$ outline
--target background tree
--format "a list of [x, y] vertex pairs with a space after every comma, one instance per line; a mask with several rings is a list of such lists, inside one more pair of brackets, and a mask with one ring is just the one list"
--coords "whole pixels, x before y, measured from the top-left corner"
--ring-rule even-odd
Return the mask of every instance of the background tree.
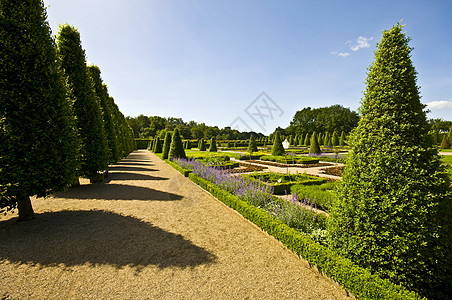
[[440, 147], [440, 149], [449, 149], [451, 148], [451, 144], [450, 144], [446, 134], [444, 134], [442, 140]]
[[88, 67], [88, 71], [91, 77], [93, 84], [94, 90], [98, 98], [105, 131], [105, 135], [107, 142], [107, 152], [109, 159], [109, 163], [115, 163], [119, 161], [119, 157], [115, 132], [111, 109], [108, 101], [109, 97], [107, 86], [103, 82], [101, 76], [101, 72], [98, 66], [92, 65]]
[[168, 159], [169, 152], [172, 139], [172, 136], [170, 132], [166, 132], [166, 133], [163, 145], [162, 156], [163, 159]]
[[259, 151], [258, 150], [257, 145], [255, 140], [254, 135], [251, 135], [249, 142], [249, 143], [248, 147], [247, 152], [251, 153]]
[[306, 146], [310, 146], [310, 142], [309, 133], [306, 133], [304, 141], [304, 145]]
[[175, 158], [186, 158], [186, 155], [183, 146], [181, 138], [179, 132], [180, 131], [176, 128], [172, 136], [172, 139], [170, 147], [169, 155], [168, 155], [170, 160], [174, 159]]
[[310, 145], [309, 154], [320, 154], [321, 152], [317, 138], [317, 136], [316, 132], [313, 132], [313, 133], [310, 140]]
[[216, 140], [214, 136], [213, 135], [210, 142], [209, 151], [210, 152], [217, 152], [217, 149]]
[[74, 28], [68, 25], [60, 26], [60, 30], [57, 37], [58, 43], [58, 51], [61, 58], [62, 67], [67, 77], [68, 83], [74, 97], [73, 110], [76, 116], [77, 126], [80, 138], [81, 148], [81, 160], [80, 175], [87, 176], [93, 183], [102, 179], [98, 173], [99, 172], [107, 169], [108, 163], [108, 157], [107, 144], [99, 102], [94, 92], [93, 83], [88, 73], [86, 62], [85, 52], [82, 48], [79, 32]]
[[341, 146], [345, 146], [345, 144], [346, 136], [344, 131], [342, 131], [341, 134], [339, 141], [339, 145]]
[[451, 203], [448, 178], [442, 169], [437, 150], [428, 134], [429, 128], [416, 83], [416, 72], [410, 58], [411, 49], [408, 44], [409, 40], [402, 31], [402, 26], [399, 24], [388, 31], [383, 31], [383, 36], [375, 53], [375, 61], [369, 68], [361, 111], [362, 116], [358, 126], [352, 133], [350, 140], [352, 149], [348, 157], [338, 204], [333, 210], [330, 225], [330, 245], [343, 255], [371, 271], [433, 299], [442, 299], [451, 294], [451, 255], [452, 251]]
[[272, 152], [271, 154], [275, 156], [280, 156], [285, 155], [285, 150], [283, 147], [281, 140], [279, 131], [276, 131], [272, 148]]
[[34, 213], [29, 196], [44, 196], [52, 191], [64, 189], [74, 179], [77, 162], [77, 140], [74, 128], [74, 122], [63, 77], [58, 65], [55, 47], [46, 18], [46, 12], [42, 2], [38, 0], [15, 1], [1, 0], [0, 5], [0, 165], [0, 211], [13, 209], [17, 205], [20, 221], [33, 218]]
[[155, 153], [162, 153], [163, 148], [162, 147], [162, 143], [159, 137], [156, 137], [153, 151]]

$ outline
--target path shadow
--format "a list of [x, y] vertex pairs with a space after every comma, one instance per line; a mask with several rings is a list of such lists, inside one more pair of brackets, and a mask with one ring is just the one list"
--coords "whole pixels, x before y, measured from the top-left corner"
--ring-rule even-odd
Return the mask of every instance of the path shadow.
[[212, 264], [217, 260], [216, 256], [201, 247], [195, 245], [181, 235], [168, 232], [151, 224], [129, 216], [124, 216], [106, 211], [63, 211], [59, 212], [49, 212], [36, 215], [36, 219], [28, 222], [16, 223], [16, 219], [0, 222], [0, 260], [5, 259], [13, 263], [24, 263], [43, 266], [53, 266], [61, 264], [67, 267], [86, 264], [97, 265], [110, 265], [120, 268], [126, 266], [136, 267], [138, 272], [144, 267], [151, 265], [161, 268], [174, 267], [186, 268], [204, 264]]
[[119, 163], [111, 166], [109, 167], [122, 166], [145, 166], [150, 167], [155, 165], [151, 163], [150, 162], [148, 163], [143, 163], [139, 162], [141, 163], [129, 162], [121, 162]]
[[109, 182], [113, 180], [167, 180], [170, 178], [162, 177], [157, 177], [149, 175], [141, 174], [137, 173], [117, 172], [109, 172], [109, 176], [104, 180], [105, 183]]
[[134, 172], [141, 171], [157, 171], [156, 169], [146, 168], [138, 166], [119, 165], [115, 165], [110, 167], [109, 166], [109, 171], [130, 171]]
[[117, 184], [109, 184], [102, 183], [96, 184], [84, 185], [72, 188], [65, 192], [59, 192], [54, 194], [54, 197], [58, 198], [79, 199], [89, 199], [112, 200], [123, 200], [164, 201], [170, 201], [181, 200], [183, 196], [150, 188], [129, 185]]

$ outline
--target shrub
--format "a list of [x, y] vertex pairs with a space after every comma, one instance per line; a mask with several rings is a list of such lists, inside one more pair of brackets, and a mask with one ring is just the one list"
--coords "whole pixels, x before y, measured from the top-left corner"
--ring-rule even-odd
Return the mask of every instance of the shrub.
[[212, 137], [210, 142], [209, 151], [210, 152], [217, 152], [216, 140], [215, 137]]
[[168, 131], [165, 136], [164, 143], [163, 142], [162, 158], [163, 160], [168, 159], [169, 152], [172, 138], [171, 133]]
[[321, 153], [319, 145], [317, 138], [317, 134], [314, 132], [311, 137], [310, 143], [310, 147], [309, 152], [311, 154], [317, 154]]
[[369, 270], [431, 298], [444, 299], [452, 294], [452, 251], [451, 204], [449, 182], [441, 166], [436, 147], [432, 143], [424, 106], [421, 102], [416, 82], [416, 72], [410, 58], [411, 49], [408, 44], [409, 40], [402, 31], [402, 26], [399, 24], [388, 31], [384, 31], [382, 39], [375, 54], [375, 61], [370, 67], [366, 81], [367, 85], [360, 110], [362, 115], [358, 126], [352, 133], [350, 139], [352, 150], [348, 157], [337, 204], [333, 209], [330, 227], [331, 246], [343, 255]]
[[183, 146], [181, 138], [179, 132], [180, 131], [176, 128], [172, 136], [172, 139], [169, 152], [168, 157], [171, 160], [175, 158], [186, 158], [186, 155]]
[[292, 186], [290, 190], [291, 194], [295, 194], [301, 199], [309, 199], [311, 202], [316, 204], [318, 208], [328, 212], [331, 210], [337, 200], [337, 194], [336, 190], [337, 186], [337, 181], [333, 181], [317, 185], [309, 185], [297, 184]]
[[202, 137], [199, 143], [198, 147], [200, 151], [206, 151], [206, 144], [204, 139]]
[[282, 145], [282, 144], [279, 131], [276, 131], [272, 148], [272, 152], [271, 154], [275, 156], [281, 156], [285, 154], [285, 151]]
[[257, 145], [255, 139], [253, 135], [251, 135], [249, 142], [249, 143], [248, 147], [247, 152], [251, 153], [259, 151], [258, 150]]
[[153, 152], [156, 153], [162, 153], [163, 149], [162, 143], [159, 137], [156, 137], [154, 145], [154, 149]]

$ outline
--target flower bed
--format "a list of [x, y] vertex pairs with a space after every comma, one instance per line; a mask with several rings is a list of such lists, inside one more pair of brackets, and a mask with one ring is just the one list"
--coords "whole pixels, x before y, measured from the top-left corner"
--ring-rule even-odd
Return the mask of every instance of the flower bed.
[[273, 162], [269, 161], [255, 160], [247, 160], [246, 162], [261, 164], [271, 166], [287, 168], [288, 167], [307, 168], [319, 167], [328, 166], [332, 166], [332, 164], [328, 163], [320, 163], [300, 164], [289, 164]]
[[334, 166], [336, 167], [325, 168], [321, 170], [322, 172], [322, 173], [335, 176], [342, 177], [345, 166]]

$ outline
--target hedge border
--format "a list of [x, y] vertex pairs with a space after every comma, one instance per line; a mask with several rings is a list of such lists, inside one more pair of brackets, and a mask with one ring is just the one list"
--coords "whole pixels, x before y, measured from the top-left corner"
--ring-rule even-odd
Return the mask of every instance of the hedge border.
[[230, 207], [237, 211], [243, 216], [280, 241], [290, 249], [305, 259], [319, 270], [340, 284], [345, 289], [350, 291], [357, 297], [361, 299], [423, 299], [413, 291], [409, 291], [399, 285], [392, 283], [388, 279], [383, 279], [376, 275], [372, 274], [367, 270], [340, 256], [333, 251], [313, 241], [308, 237], [291, 228], [278, 219], [274, 218], [266, 212], [258, 208], [223, 190], [214, 184], [190, 172], [188, 177], [195, 183], [212, 194], [215, 197]]
[[185, 177], [189, 177], [189, 174], [193, 171], [185, 169], [181, 167], [176, 163], [169, 160], [170, 159], [165, 159], [165, 162], [179, 172]]

